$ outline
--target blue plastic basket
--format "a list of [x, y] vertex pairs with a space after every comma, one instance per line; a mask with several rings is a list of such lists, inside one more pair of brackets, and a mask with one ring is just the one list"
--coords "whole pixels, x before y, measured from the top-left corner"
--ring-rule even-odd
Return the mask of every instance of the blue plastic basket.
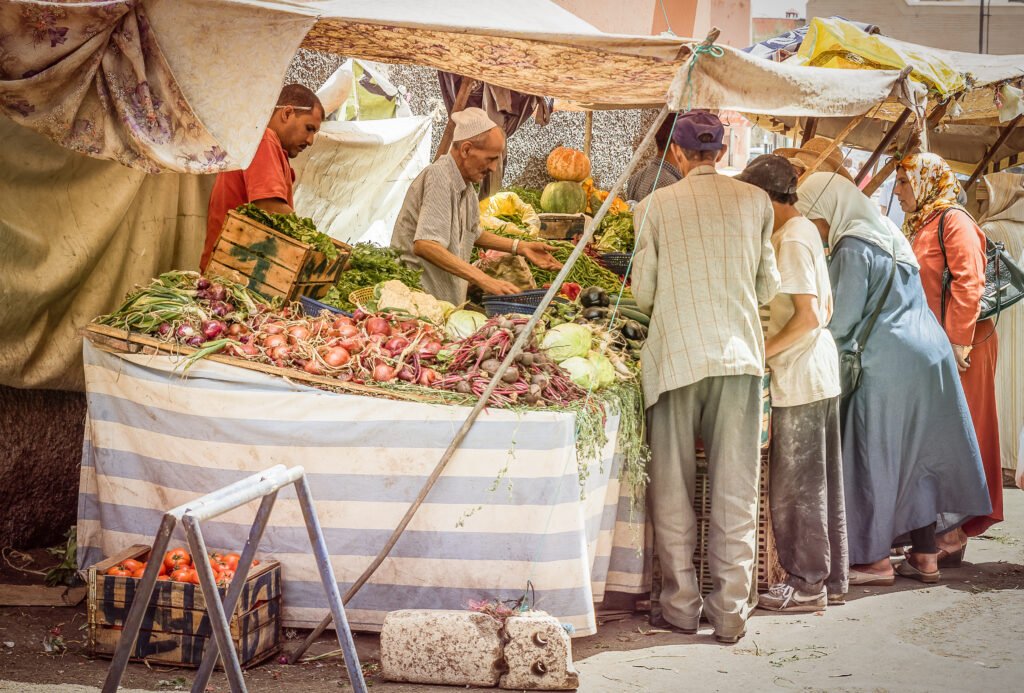
[[[547, 289], [532, 289], [517, 294], [503, 295], [487, 295], [483, 297], [483, 306], [488, 317], [511, 313], [532, 314], [547, 292]], [[566, 299], [556, 296], [553, 302], [568, 303]]]
[[632, 255], [629, 253], [614, 252], [601, 255], [600, 259], [605, 267], [619, 276], [624, 277], [627, 273]]
[[314, 317], [320, 315], [321, 312], [325, 310], [337, 315], [344, 315], [352, 318], [352, 314], [338, 308], [326, 304], [306, 296], [300, 296], [299, 301], [304, 312], [309, 316]]

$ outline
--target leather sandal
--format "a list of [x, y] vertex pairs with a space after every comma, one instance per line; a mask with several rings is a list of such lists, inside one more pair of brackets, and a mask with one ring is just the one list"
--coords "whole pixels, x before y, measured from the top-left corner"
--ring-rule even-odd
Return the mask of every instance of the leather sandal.
[[962, 564], [966, 549], [965, 543], [957, 552], [950, 552], [941, 548], [938, 553], [938, 564], [939, 568], [958, 568]]
[[941, 577], [941, 571], [937, 570], [933, 572], [924, 572], [917, 568], [907, 559], [898, 565], [894, 571], [902, 577], [917, 580], [926, 584], [933, 584], [938, 583]]
[[849, 573], [849, 586], [892, 586], [895, 582], [895, 574], [887, 575], [882, 575], [858, 570], [850, 568]]

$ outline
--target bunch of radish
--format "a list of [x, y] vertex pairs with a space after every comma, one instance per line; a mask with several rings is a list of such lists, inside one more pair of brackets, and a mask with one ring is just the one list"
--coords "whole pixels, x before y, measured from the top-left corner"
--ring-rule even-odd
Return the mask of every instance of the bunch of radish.
[[[492, 317], [474, 334], [448, 347], [451, 356], [444, 377], [434, 385], [439, 388], [472, 395], [481, 396], [517, 338], [525, 328], [529, 318], [508, 315]], [[567, 404], [585, 397], [586, 393], [569, 379], [568, 374], [542, 352], [531, 337], [524, 349], [502, 376], [500, 384], [491, 395], [489, 403], [496, 406], [520, 404], [534, 406]]]

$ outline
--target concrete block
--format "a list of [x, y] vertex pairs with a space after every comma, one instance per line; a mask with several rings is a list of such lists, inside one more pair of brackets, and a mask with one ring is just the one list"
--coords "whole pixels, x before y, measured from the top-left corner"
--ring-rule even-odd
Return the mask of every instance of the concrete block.
[[508, 618], [505, 623], [505, 636], [504, 657], [507, 670], [500, 680], [501, 688], [515, 690], [571, 690], [579, 687], [579, 676], [573, 665], [570, 637], [557, 620], [544, 612], [537, 611]]
[[500, 622], [485, 614], [471, 611], [417, 610], [400, 610], [388, 614], [383, 624], [380, 640], [381, 664], [384, 677], [391, 681], [432, 684], [487, 687], [497, 687], [502, 670], [503, 644]]

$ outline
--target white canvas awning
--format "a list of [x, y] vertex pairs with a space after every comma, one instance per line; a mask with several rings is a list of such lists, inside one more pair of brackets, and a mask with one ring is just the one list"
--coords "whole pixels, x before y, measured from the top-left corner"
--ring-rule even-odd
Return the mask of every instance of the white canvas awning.
[[[362, 59], [425, 65], [528, 93], [559, 98], [605, 109], [662, 105], [671, 98], [673, 108], [693, 107], [798, 116], [848, 116], [862, 113], [890, 95], [899, 81], [898, 71], [874, 71], [838, 79], [834, 71], [771, 64], [726, 47], [719, 56], [702, 55], [690, 75], [683, 75], [669, 96], [673, 82], [698, 40], [604, 34], [548, 0], [448, 0], [444, 3], [398, 0], [371, 3], [364, 0], [143, 0], [137, 3], [124, 0], [59, 5], [33, 0], [0, 5], [0, 33], [17, 51], [14, 61], [0, 62], [0, 112], [73, 150], [150, 171], [214, 172], [247, 165], [261, 136], [291, 58], [299, 46]], [[97, 97], [112, 84], [112, 98]]]
[[[926, 147], [947, 159], [957, 171], [967, 174], [973, 172], [1003, 132], [1024, 109], [1024, 55], [985, 55], [959, 52], [919, 45], [879, 35], [867, 35], [854, 28], [852, 24], [835, 18], [826, 20], [815, 18], [811, 22], [807, 40], [817, 42], [812, 50], [804, 43], [799, 53], [781, 64], [825, 64], [860, 65], [858, 69], [831, 69], [844, 79], [878, 71], [870, 68], [878, 64], [894, 68], [914, 67], [915, 75], [944, 78], [930, 96], [926, 111], [935, 126], [926, 133]], [[890, 100], [869, 111], [869, 117], [844, 139], [846, 143], [864, 149], [873, 149], [904, 110], [904, 105]], [[1017, 164], [1024, 149], [1024, 120], [1020, 120], [992, 158], [986, 172]], [[791, 129], [797, 124], [792, 117], [764, 117], [751, 112], [751, 119], [768, 130]], [[849, 118], [834, 118], [818, 122], [817, 134], [832, 137], [845, 130]], [[942, 109], [940, 118], [935, 109]]]

